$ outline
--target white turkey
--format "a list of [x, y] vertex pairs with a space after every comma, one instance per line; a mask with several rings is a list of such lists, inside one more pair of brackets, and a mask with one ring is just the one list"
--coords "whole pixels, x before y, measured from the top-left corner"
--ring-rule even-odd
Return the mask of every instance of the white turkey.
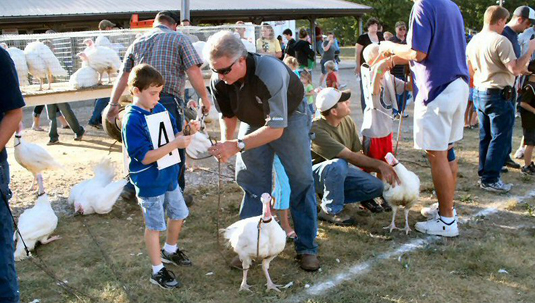
[[76, 89], [81, 88], [88, 87], [92, 87], [97, 85], [99, 80], [99, 75], [97, 71], [92, 68], [88, 66], [87, 61], [84, 60], [85, 56], [81, 55], [80, 58], [82, 58], [82, 67], [75, 72], [75, 73], [71, 75], [69, 82], [72, 87]]
[[[247, 283], [247, 273], [253, 259], [258, 262], [262, 259], [262, 268], [267, 280], [267, 289], [270, 290], [280, 291], [272, 281], [268, 272], [270, 263], [276, 256], [284, 250], [286, 242], [286, 234], [280, 226], [273, 218], [271, 214], [271, 204], [272, 198], [270, 194], [264, 193], [261, 197], [263, 208], [263, 214], [259, 216], [243, 219], [231, 225], [224, 230], [224, 236], [237, 254], [242, 262], [243, 272], [243, 278], [240, 286], [240, 290], [250, 290], [250, 286]], [[258, 238], [258, 227], [260, 223], [260, 235]]]
[[34, 188], [35, 183], [42, 172], [46, 170], [61, 169], [63, 168], [44, 148], [36, 144], [30, 143], [22, 139], [22, 123], [20, 123], [18, 131], [15, 135], [14, 143], [14, 153], [15, 159], [20, 165], [33, 174], [34, 179], [30, 188]]
[[201, 69], [207, 66], [208, 62], [203, 56], [203, 50], [206, 44], [206, 42], [204, 41], [199, 41], [192, 43], [192, 44], [200, 58], [203, 60], [203, 64], [201, 65]]
[[408, 221], [408, 216], [410, 208], [415, 205], [419, 198], [420, 188], [420, 181], [417, 175], [410, 171], [402, 164], [389, 152], [385, 157], [387, 163], [393, 167], [401, 183], [393, 187], [389, 184], [385, 183], [384, 188], [383, 197], [391, 206], [393, 210], [392, 213], [392, 220], [390, 225], [384, 228], [391, 230], [396, 229], [395, 222], [395, 218], [398, 207], [402, 206], [404, 207], [405, 221], [405, 227], [403, 230], [408, 234], [411, 230]]
[[99, 79], [99, 83], [101, 82], [103, 73], [108, 73], [108, 83], [111, 83], [111, 74], [116, 74], [119, 69], [121, 65], [121, 61], [116, 51], [108, 47], [95, 45], [92, 39], [85, 39], [83, 42], [87, 47], [81, 55], [83, 59], [87, 60], [88, 66], [96, 70], [100, 75]]
[[83, 215], [87, 215], [95, 213], [100, 214], [105, 214], [109, 213], [119, 197], [124, 187], [128, 182], [125, 180], [113, 181], [115, 174], [115, 169], [109, 158], [103, 158], [93, 169], [94, 173], [94, 177], [88, 180], [86, 180], [76, 185], [72, 188], [68, 200], [69, 204], [74, 204], [75, 212]]
[[16, 249], [14, 254], [15, 260], [19, 261], [27, 257], [24, 245], [19, 235], [21, 235], [29, 251], [33, 251], [38, 241], [42, 244], [46, 244], [61, 238], [57, 236], [50, 237], [56, 228], [58, 222], [58, 218], [51, 206], [48, 195], [45, 193], [42, 178], [42, 176], [38, 176], [39, 191], [37, 200], [32, 208], [25, 210], [20, 216], [18, 222], [18, 227], [20, 234], [16, 233], [15, 235], [17, 240]]
[[51, 89], [51, 85], [54, 76], [67, 76], [68, 74], [66, 70], [61, 65], [58, 59], [47, 45], [39, 41], [29, 43], [26, 47], [24, 51], [30, 74], [38, 79], [40, 83], [40, 90], [42, 90], [43, 79], [47, 77], [48, 83], [48, 89]]
[[14, 63], [17, 73], [19, 81], [19, 86], [25, 86], [29, 85], [28, 76], [28, 67], [24, 51], [19, 49], [15, 47], [9, 47], [4, 43], [0, 43], [3, 48], [6, 49]]
[[194, 134], [190, 144], [186, 147], [186, 153], [191, 159], [196, 160], [202, 159], [210, 157], [208, 150], [212, 145], [208, 135], [200, 131], [199, 131]]

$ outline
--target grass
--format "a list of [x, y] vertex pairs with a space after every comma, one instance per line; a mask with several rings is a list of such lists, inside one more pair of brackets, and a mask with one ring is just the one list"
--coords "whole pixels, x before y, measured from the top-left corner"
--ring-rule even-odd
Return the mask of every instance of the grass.
[[[533, 190], [533, 179], [524, 177], [515, 169], [504, 175], [504, 181], [516, 184], [510, 195], [495, 195], [480, 190], [477, 185], [478, 133], [474, 130], [466, 130], [464, 139], [458, 146], [458, 154], [462, 161], [455, 200], [460, 219], [470, 216], [487, 207], [498, 207], [498, 214], [474, 218], [461, 226], [461, 236], [454, 239], [439, 239], [400, 257], [381, 259], [377, 257], [415, 239], [428, 239], [414, 230], [408, 236], [398, 230], [390, 233], [382, 228], [390, 223], [391, 213], [373, 214], [359, 210], [357, 205], [349, 205], [348, 209], [358, 222], [356, 227], [338, 227], [320, 222], [317, 240], [320, 246], [321, 272], [311, 273], [301, 271], [294, 259], [295, 253], [291, 244], [271, 264], [270, 273], [275, 283], [282, 284], [293, 282], [293, 286], [278, 293], [265, 291], [265, 279], [259, 266], [249, 271], [249, 284], [253, 285], [253, 293], [238, 293], [242, 272], [229, 269], [219, 251], [228, 259], [234, 256], [228, 248], [218, 246], [216, 241], [217, 207], [216, 183], [208, 183], [191, 191], [196, 200], [178, 243], [194, 263], [193, 267], [169, 267], [178, 275], [184, 286], [176, 290], [163, 290], [149, 283], [150, 266], [143, 239], [143, 220], [138, 206], [120, 200], [110, 214], [74, 218], [66, 200], [70, 187], [91, 175], [85, 164], [75, 158], [97, 160], [108, 151], [101, 146], [102, 138], [84, 141], [84, 148], [90, 149], [87, 153], [75, 147], [55, 146], [49, 148], [69, 170], [65, 172], [52, 172], [45, 175], [53, 205], [60, 218], [56, 233], [63, 239], [37, 248], [37, 253], [61, 280], [103, 302], [281, 302], [297, 296], [304, 302], [464, 302], [535, 302], [535, 282], [533, 278], [535, 242], [535, 198], [518, 199]], [[90, 302], [65, 293], [47, 276], [26, 259], [17, 263], [23, 303], [39, 299], [43, 302]], [[420, 204], [410, 211], [410, 226], [423, 219], [419, 213], [421, 208], [436, 202], [429, 168], [425, 155], [412, 149], [412, 131], [408, 131], [400, 144], [400, 161], [420, 176], [422, 186]], [[305, 286], [325, 281], [355, 265], [370, 262], [370, 270], [316, 297], [304, 296]], [[234, 183], [225, 183], [222, 198], [220, 227], [228, 226], [238, 219], [241, 190]], [[12, 204], [16, 215], [34, 202], [33, 194], [26, 190], [31, 178], [20, 168], [12, 164], [14, 198]], [[115, 150], [111, 155], [118, 164], [122, 157]], [[360, 124], [360, 109], [354, 106], [355, 117]], [[399, 213], [396, 222], [399, 227], [404, 221]], [[111, 266], [102, 254], [99, 246], [111, 260]], [[118, 269], [119, 281], [115, 277], [112, 268]], [[86, 228], [90, 229], [97, 242], [93, 241]], [[410, 128], [413, 121], [408, 121], [405, 127]], [[45, 137], [36, 139], [46, 143]]]

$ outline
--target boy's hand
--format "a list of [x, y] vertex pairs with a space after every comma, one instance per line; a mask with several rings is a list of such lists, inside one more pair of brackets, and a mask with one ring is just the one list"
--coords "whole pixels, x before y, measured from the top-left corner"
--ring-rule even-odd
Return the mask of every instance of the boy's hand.
[[200, 123], [201, 122], [197, 120], [193, 120], [189, 122], [189, 123], [191, 130], [191, 135], [192, 135], [199, 131], [201, 126]]
[[179, 135], [171, 142], [179, 149], [183, 149], [185, 148], [191, 143], [193, 136], [189, 136]]

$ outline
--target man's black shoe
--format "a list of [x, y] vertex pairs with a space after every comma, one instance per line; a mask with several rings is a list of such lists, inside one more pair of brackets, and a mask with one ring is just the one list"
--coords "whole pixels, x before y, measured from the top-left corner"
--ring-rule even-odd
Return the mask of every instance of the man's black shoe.
[[343, 211], [338, 214], [331, 214], [327, 213], [322, 210], [318, 213], [318, 219], [320, 220], [329, 222], [335, 224], [335, 225], [344, 226], [356, 225], [356, 221], [348, 215], [343, 212], [345, 211]]
[[164, 267], [158, 273], [151, 275], [150, 282], [159, 286], [162, 288], [166, 289], [170, 289], [177, 288], [181, 286], [181, 284], [176, 278], [173, 272], [169, 271]]
[[188, 266], [192, 266], [191, 260], [180, 250], [178, 248], [176, 252], [171, 254], [167, 253], [164, 249], [161, 250], [161, 254], [162, 262], [165, 263], [169, 263], [179, 266], [177, 265]]
[[124, 201], [128, 202], [137, 203], [137, 198], [135, 192], [136, 191], [132, 188], [125, 187], [121, 193], [120, 196]]
[[517, 163], [509, 156], [506, 161], [505, 163], [505, 167], [506, 166], [510, 168], [519, 169], [521, 168], [521, 165]]
[[385, 212], [391, 212], [392, 210], [392, 208], [385, 199], [381, 196], [374, 199], [374, 201], [382, 207]]
[[379, 213], [383, 212], [383, 208], [379, 205], [372, 199], [373, 200], [366, 200], [361, 202], [361, 206], [369, 210], [373, 213]]

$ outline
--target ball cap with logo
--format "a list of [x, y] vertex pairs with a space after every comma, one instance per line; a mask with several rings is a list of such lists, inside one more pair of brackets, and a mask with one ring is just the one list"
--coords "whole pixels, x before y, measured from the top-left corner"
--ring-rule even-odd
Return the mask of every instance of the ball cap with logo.
[[522, 17], [530, 20], [532, 24], [535, 24], [535, 11], [531, 8], [528, 6], [521, 6], [517, 8], [516, 8], [513, 14], [515, 16]]
[[316, 98], [316, 106], [319, 111], [322, 112], [326, 111], [332, 108], [336, 103], [341, 102], [347, 101], [351, 95], [351, 91], [349, 90], [340, 91], [330, 87], [322, 89], [317, 95]]
[[110, 27], [112, 28], [116, 26], [117, 25], [111, 22], [112, 21], [107, 20], [103, 19], [105, 20], [100, 21], [99, 26], [98, 26], [100, 30], [105, 30]]

